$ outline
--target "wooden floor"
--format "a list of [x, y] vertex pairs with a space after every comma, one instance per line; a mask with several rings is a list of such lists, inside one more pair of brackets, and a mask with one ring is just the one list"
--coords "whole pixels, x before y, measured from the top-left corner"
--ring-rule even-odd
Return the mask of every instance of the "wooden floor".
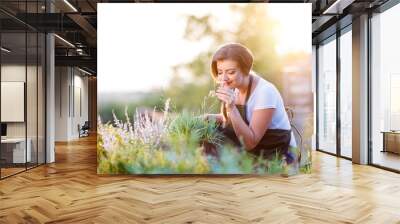
[[26, 170], [25, 167], [23, 168], [1, 168], [1, 176], [2, 178], [5, 177], [15, 174], [19, 172], [21, 172], [25, 170]]
[[28, 164], [26, 169], [25, 166], [26, 165], [19, 165], [19, 167], [13, 167], [1, 168], [1, 178], [5, 178], [9, 176], [14, 175], [21, 172], [25, 171], [27, 169], [31, 169], [37, 166], [36, 164]]
[[383, 152], [376, 150], [373, 155], [373, 163], [379, 165], [393, 169], [398, 170], [400, 170], [400, 154], [397, 154], [389, 152]]
[[315, 153], [313, 158], [314, 164], [312, 174], [295, 176], [290, 178], [261, 176], [229, 176], [225, 177], [197, 176], [158, 176], [154, 177], [132, 176], [97, 176], [96, 171], [96, 146], [95, 137], [67, 144], [58, 144], [56, 148], [57, 163], [40, 167], [0, 181], [0, 223], [173, 223], [374, 223], [400, 223], [400, 175], [368, 166], [352, 165], [350, 161], [336, 158], [322, 153]]

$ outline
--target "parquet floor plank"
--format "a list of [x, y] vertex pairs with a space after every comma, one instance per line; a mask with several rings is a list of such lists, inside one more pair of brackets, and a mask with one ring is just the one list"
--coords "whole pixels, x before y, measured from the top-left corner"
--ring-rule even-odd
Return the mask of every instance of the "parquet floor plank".
[[318, 152], [313, 152], [313, 169], [311, 175], [300, 175], [287, 178], [276, 176], [257, 176], [249, 175], [215, 176], [178, 175], [138, 176], [113, 176], [96, 174], [96, 138], [94, 136], [67, 143], [56, 144], [56, 163], [42, 166], [0, 181], [0, 223], [174, 223], [375, 223], [400, 223], [400, 175], [372, 167], [353, 164], [351, 162]]

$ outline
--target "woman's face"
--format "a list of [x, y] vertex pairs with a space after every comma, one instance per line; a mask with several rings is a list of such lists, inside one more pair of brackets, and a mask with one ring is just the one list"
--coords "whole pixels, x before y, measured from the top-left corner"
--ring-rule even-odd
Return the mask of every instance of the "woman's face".
[[223, 60], [217, 61], [217, 79], [219, 83], [224, 82], [228, 88], [237, 88], [241, 85], [244, 80], [244, 76], [241, 71], [239, 67], [237, 62], [232, 60], [226, 59], [227, 60]]

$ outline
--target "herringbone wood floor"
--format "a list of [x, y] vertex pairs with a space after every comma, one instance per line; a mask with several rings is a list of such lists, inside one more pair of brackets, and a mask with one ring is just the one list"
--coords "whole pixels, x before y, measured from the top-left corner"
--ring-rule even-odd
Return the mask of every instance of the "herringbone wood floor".
[[355, 165], [348, 161], [320, 153], [313, 153], [313, 173], [309, 175], [300, 175], [292, 177], [230, 176], [221, 177], [203, 176], [97, 176], [96, 171], [96, 144], [94, 136], [66, 144], [58, 144], [56, 148], [57, 163], [40, 167], [7, 179], [0, 181], [0, 223], [173, 223], [374, 223], [400, 223], [400, 175], [371, 167]]

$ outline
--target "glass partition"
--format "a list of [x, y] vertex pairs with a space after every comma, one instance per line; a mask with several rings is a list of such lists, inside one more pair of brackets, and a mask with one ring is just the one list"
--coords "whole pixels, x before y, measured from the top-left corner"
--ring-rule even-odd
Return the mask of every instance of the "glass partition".
[[398, 53], [400, 52], [400, 34], [397, 30], [398, 24], [400, 20], [400, 4], [399, 4], [379, 14], [374, 15], [371, 19], [372, 38], [372, 53], [371, 94], [371, 119], [372, 123], [371, 127], [372, 147], [372, 164], [395, 170], [400, 171], [400, 105], [398, 97], [400, 94], [400, 66]]
[[319, 119], [318, 126], [318, 146], [320, 150], [336, 154], [336, 40], [334, 35], [325, 43], [319, 44], [318, 53], [318, 115]]
[[45, 163], [45, 157], [46, 159], [45, 150], [45, 110], [45, 99], [46, 99], [45, 95], [46, 91], [45, 90], [46, 86], [45, 81], [45, 68], [46, 62], [45, 64], [46, 57], [45, 46], [46, 42], [44, 33], [38, 33], [38, 63], [37, 67], [38, 71], [37, 82], [38, 97], [37, 98], [38, 102], [37, 109], [37, 126], [38, 132], [37, 137], [38, 155], [37, 160], [39, 165]]
[[26, 37], [26, 32], [12, 33], [1, 33], [1, 44], [2, 48], [1, 65], [1, 115], [2, 132], [1, 147], [2, 171], [1, 169], [2, 178], [26, 170], [26, 162], [31, 162], [31, 152], [26, 140], [27, 127], [26, 122], [26, 87], [27, 69], [26, 62], [27, 58]]
[[[0, 177], [1, 179], [37, 166], [37, 165], [45, 163], [45, 66], [46, 53], [45, 50], [46, 39], [44, 34], [29, 25], [17, 20], [11, 16], [0, 12], [0, 37], [1, 55], [0, 59], [1, 103], [0, 107], [1, 135], [2, 133], [0, 148]], [[25, 12], [32, 13], [40, 13], [44, 12], [44, 5], [45, 1], [31, 1], [5, 2], [1, 1], [0, 7], [6, 7], [9, 9], [14, 9], [16, 14], [20, 16]]]
[[27, 97], [26, 101], [27, 105], [26, 109], [27, 111], [27, 143], [28, 145], [27, 150], [31, 150], [30, 156], [30, 160], [27, 164], [28, 168], [36, 166], [38, 162], [38, 143], [37, 139], [38, 125], [38, 90], [37, 86], [38, 82], [38, 47], [37, 49], [38, 41], [38, 36], [36, 32], [28, 32], [27, 35], [27, 70]]
[[348, 158], [352, 158], [352, 38], [351, 25], [348, 31], [344, 33], [340, 36], [340, 113], [341, 129], [340, 134], [341, 144], [340, 149], [341, 155]]

